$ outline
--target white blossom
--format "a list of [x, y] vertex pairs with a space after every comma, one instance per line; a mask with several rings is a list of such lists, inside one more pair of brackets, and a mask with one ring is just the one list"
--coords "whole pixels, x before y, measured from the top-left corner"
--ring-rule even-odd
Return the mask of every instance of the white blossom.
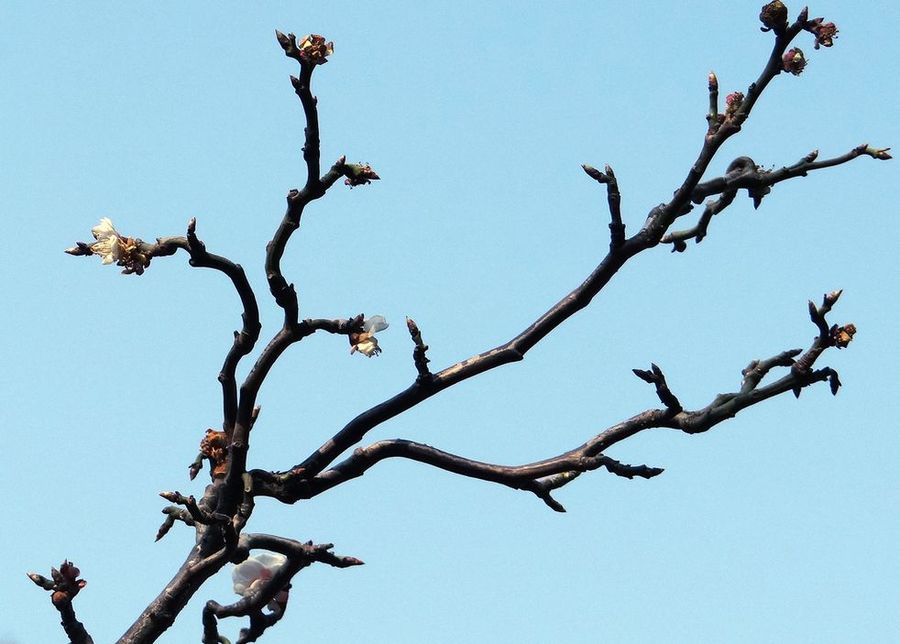
[[382, 350], [379, 347], [375, 334], [385, 329], [389, 326], [384, 317], [380, 315], [376, 315], [364, 320], [362, 333], [351, 335], [351, 353], [359, 352], [369, 357], [380, 354]]
[[92, 228], [91, 232], [96, 241], [89, 247], [94, 254], [101, 256], [103, 264], [110, 264], [118, 260], [121, 256], [122, 247], [121, 240], [121, 236], [114, 227], [110, 219], [103, 217], [98, 225]]
[[242, 596], [249, 596], [256, 592], [267, 580], [271, 579], [273, 575], [286, 561], [286, 557], [280, 554], [267, 552], [262, 552], [235, 566], [232, 573], [233, 587], [235, 593]]

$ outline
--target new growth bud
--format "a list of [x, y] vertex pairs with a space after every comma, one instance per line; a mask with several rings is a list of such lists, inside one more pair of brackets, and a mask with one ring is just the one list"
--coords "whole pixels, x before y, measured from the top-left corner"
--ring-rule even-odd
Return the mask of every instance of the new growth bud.
[[783, 70], [795, 75], [800, 75], [806, 66], [807, 62], [801, 49], [797, 48], [793, 48], [784, 53], [782, 60]]
[[346, 178], [344, 183], [351, 187], [369, 184], [374, 180], [380, 180], [380, 178], [368, 163], [364, 164], [345, 164], [343, 167]]
[[814, 48], [819, 50], [820, 46], [829, 47], [833, 46], [833, 41], [837, 36], [838, 30], [835, 24], [831, 22], [825, 23], [823, 18], [820, 17], [808, 22], [804, 26], [805, 29], [814, 35], [816, 39]]
[[781, 33], [787, 29], [788, 9], [780, 0], [775, 0], [763, 6], [759, 18], [763, 25], [761, 31], [768, 31], [773, 30], [777, 33]]
[[744, 94], [741, 92], [733, 92], [726, 97], [726, 106], [725, 113], [727, 117], [732, 117], [739, 111], [744, 99]]

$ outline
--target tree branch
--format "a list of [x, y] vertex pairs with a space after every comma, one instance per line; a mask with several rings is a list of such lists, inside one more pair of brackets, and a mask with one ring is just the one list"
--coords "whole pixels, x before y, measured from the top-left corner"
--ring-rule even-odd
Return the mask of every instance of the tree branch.
[[[265, 630], [280, 621], [286, 609], [292, 579], [299, 571], [315, 562], [325, 563], [338, 568], [345, 568], [364, 564], [358, 558], [337, 556], [331, 552], [332, 544], [315, 544], [311, 541], [304, 543], [289, 539], [263, 534], [245, 534], [240, 537], [235, 563], [246, 559], [251, 549], [264, 549], [283, 554], [287, 561], [279, 568], [253, 592], [232, 604], [224, 606], [212, 600], [208, 601], [203, 611], [204, 644], [215, 644], [221, 641], [218, 629], [218, 618], [246, 616], [250, 618], [250, 628], [242, 629], [236, 644], [242, 644], [255, 641], [264, 634]], [[266, 607], [270, 608], [268, 614], [262, 611]]]
[[[104, 255], [106, 250], [111, 252], [104, 260], [115, 261], [124, 268], [123, 273], [142, 274], [154, 258], [174, 255], [180, 249], [185, 250], [190, 256], [189, 264], [193, 267], [209, 268], [220, 271], [230, 278], [242, 302], [242, 330], [234, 333], [234, 342], [226, 357], [218, 377], [223, 389], [223, 430], [230, 435], [233, 429], [238, 407], [235, 372], [240, 359], [252, 351], [261, 331], [258, 307], [254, 293], [241, 266], [222, 256], [209, 253], [204, 244], [196, 235], [196, 218], [189, 220], [186, 236], [158, 238], [154, 244], [119, 234], [108, 220], [109, 228], [103, 232], [104, 237], [98, 237], [97, 232], [103, 224], [93, 230], [98, 241], [93, 244], [78, 241], [75, 246], [66, 250], [68, 254], [79, 256]], [[105, 240], [111, 240], [112, 248], [101, 243]]]
[[626, 229], [622, 219], [620, 206], [621, 198], [616, 178], [610, 165], [605, 165], [605, 172], [601, 172], [592, 166], [582, 164], [582, 167], [586, 174], [598, 182], [607, 186], [607, 199], [611, 218], [610, 229], [610, 251], [614, 250], [624, 243]]
[[[556, 511], [564, 511], [563, 507], [550, 496], [550, 492], [570, 482], [582, 473], [603, 467], [618, 476], [651, 478], [663, 472], [661, 468], [625, 465], [603, 454], [611, 446], [641, 431], [654, 428], [677, 429], [690, 434], [704, 432], [746, 408], [788, 391], [796, 392], [817, 382], [828, 380], [835, 394], [839, 385], [837, 372], [828, 367], [813, 371], [812, 366], [824, 349], [833, 346], [846, 347], [855, 332], [853, 325], [828, 327], [825, 317], [841, 293], [837, 291], [825, 296], [822, 307], [810, 306], [811, 315], [820, 332], [810, 349], [796, 362], [792, 359], [800, 353], [799, 349], [785, 351], [765, 360], [754, 360], [742, 371], [743, 379], [739, 392], [719, 395], [706, 407], [693, 411], [685, 410], [668, 385], [662, 371], [654, 364], [649, 371], [634, 369], [634, 374], [654, 386], [666, 409], [650, 409], [608, 428], [580, 446], [551, 458], [519, 466], [500, 465], [477, 461], [446, 452], [431, 446], [402, 439], [384, 440], [356, 449], [352, 455], [340, 463], [312, 478], [305, 477], [303, 470], [276, 473], [259, 470], [252, 470], [254, 496], [271, 496], [287, 504], [311, 498], [363, 474], [377, 463], [389, 458], [403, 458], [416, 461], [460, 475], [501, 484], [514, 489], [531, 491]], [[773, 367], [790, 367], [789, 373], [770, 385], [758, 386]]]
[[[435, 374], [427, 383], [417, 382], [402, 392], [358, 415], [312, 454], [290, 470], [291, 475], [311, 479], [320, 473], [343, 452], [361, 441], [365, 434], [374, 427], [404, 412], [441, 391], [462, 381], [494, 368], [523, 359], [526, 352], [572, 315], [587, 306], [617, 272], [631, 257], [658, 244], [674, 220], [692, 209], [691, 196], [719, 147], [731, 136], [740, 131], [742, 123], [747, 119], [754, 104], [770, 81], [782, 71], [782, 55], [791, 41], [808, 24], [803, 11], [794, 24], [782, 30], [775, 29], [776, 38], [769, 60], [756, 82], [750, 85], [746, 97], [732, 101], [718, 128], [706, 137], [699, 156], [682, 184], [676, 191], [671, 201], [653, 208], [639, 232], [619, 245], [612, 244], [608, 254], [580, 286], [573, 290], [516, 337], [504, 344], [457, 363]], [[614, 225], [618, 212], [618, 196], [610, 201]], [[602, 181], [610, 185], [612, 180], [607, 173]]]
[[670, 232], [663, 237], [661, 242], [674, 244], [673, 250], [680, 252], [687, 249], [684, 241], [693, 238], [698, 244], [706, 235], [710, 220], [733, 202], [738, 190], [745, 189], [754, 202], [754, 208], [758, 208], [764, 196], [768, 194], [775, 184], [797, 177], [805, 177], [810, 172], [843, 164], [862, 156], [868, 156], [875, 159], [886, 160], [891, 158], [888, 152], [889, 148], [877, 149], [863, 143], [845, 154], [829, 159], [817, 161], [818, 151], [813, 151], [795, 164], [771, 171], [767, 171], [757, 165], [748, 157], [740, 157], [731, 163], [725, 175], [697, 185], [692, 192], [691, 201], [699, 205], [706, 197], [718, 194], [720, 199], [708, 202], [702, 216], [694, 227], [684, 230]]

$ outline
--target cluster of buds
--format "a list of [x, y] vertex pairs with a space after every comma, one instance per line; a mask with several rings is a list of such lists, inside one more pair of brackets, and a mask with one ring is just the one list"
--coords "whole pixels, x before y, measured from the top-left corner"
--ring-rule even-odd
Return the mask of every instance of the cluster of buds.
[[333, 53], [334, 49], [333, 42], [325, 40], [323, 36], [316, 34], [310, 34], [303, 37], [299, 45], [296, 41], [296, 37], [292, 32], [286, 35], [276, 29], [276, 37], [287, 56], [309, 65], [319, 65], [327, 63], [327, 57]]
[[346, 178], [344, 183], [351, 187], [369, 184], [374, 180], [380, 180], [380, 178], [368, 163], [360, 163], [358, 164], [344, 164], [343, 171]]
[[382, 352], [378, 345], [378, 341], [374, 335], [390, 326], [382, 315], [376, 315], [362, 321], [361, 330], [351, 332], [348, 337], [351, 345], [350, 354], [358, 352], [368, 357], [376, 356]]
[[744, 99], [744, 93], [736, 91], [727, 95], [725, 102], [726, 103], [725, 112], [726, 117], [733, 117], [741, 107]]
[[780, 0], [775, 0], [763, 6], [759, 16], [760, 21], [763, 23], [762, 32], [773, 30], [779, 33], [787, 29], [788, 9]]
[[[250, 597], [259, 592], [280, 568], [287, 562], [287, 558], [282, 554], [263, 552], [258, 555], [250, 557], [235, 567], [232, 573], [233, 587], [234, 592], [243, 597]], [[289, 585], [277, 593], [267, 606], [273, 612], [283, 613], [288, 599], [290, 586]]]
[[327, 57], [334, 52], [333, 42], [329, 41], [327, 43], [323, 36], [316, 34], [309, 34], [303, 38], [299, 46], [300, 55], [302, 59], [311, 64], [315, 65], [319, 65], [327, 63]]
[[816, 40], [814, 48], [819, 50], [820, 46], [829, 47], [833, 46], [833, 41], [837, 36], [838, 30], [835, 24], [831, 22], [824, 23], [824, 18], [819, 17], [804, 24], [804, 28], [815, 36]]
[[78, 579], [80, 571], [76, 566], [65, 559], [59, 569], [51, 568], [51, 580], [37, 573], [28, 573], [27, 576], [37, 585], [48, 591], [53, 591], [51, 598], [52, 603], [57, 606], [63, 603], [70, 602], [87, 583], [84, 579]]
[[833, 325], [830, 329], [831, 344], [839, 349], [847, 347], [852, 340], [856, 332], [856, 327], [852, 323], [842, 326]]
[[77, 256], [86, 255], [99, 255], [104, 265], [115, 263], [123, 268], [122, 273], [141, 275], [149, 265], [152, 257], [149, 251], [150, 247], [141, 240], [124, 236], [117, 231], [109, 218], [104, 218], [90, 231], [95, 240], [92, 244], [77, 241], [76, 246], [66, 249], [66, 253]]
[[782, 57], [782, 64], [784, 71], [788, 72], [794, 75], [800, 75], [805, 68], [807, 63], [807, 61], [801, 49], [796, 47], [787, 51]]

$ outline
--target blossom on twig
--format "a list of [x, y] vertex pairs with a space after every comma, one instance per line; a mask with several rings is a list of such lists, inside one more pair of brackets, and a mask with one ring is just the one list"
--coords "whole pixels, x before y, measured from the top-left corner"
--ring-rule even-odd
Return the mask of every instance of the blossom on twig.
[[[249, 597], [260, 591], [279, 569], [287, 562], [287, 558], [282, 554], [267, 552], [262, 552], [237, 565], [232, 572], [233, 589], [235, 593], [244, 597]], [[270, 610], [282, 610], [287, 601], [289, 591], [287, 587], [278, 592], [271, 602], [267, 605]]]
[[123, 274], [136, 274], [141, 275], [150, 263], [151, 257], [141, 239], [126, 237], [117, 231], [109, 218], [104, 217], [90, 230], [95, 240], [91, 245], [79, 241], [76, 246], [66, 249], [66, 253], [74, 255], [99, 255], [104, 265], [115, 263], [123, 268]]
[[110, 219], [103, 217], [98, 225], [92, 228], [91, 233], [96, 241], [89, 246], [93, 253], [101, 256], [102, 264], [110, 264], [117, 260], [122, 256], [124, 248], [123, 238], [115, 229]]
[[327, 42], [323, 36], [316, 34], [309, 34], [303, 38], [298, 47], [300, 57], [305, 61], [314, 65], [319, 65], [327, 63], [327, 56], [333, 54], [334, 49], [332, 41]]
[[848, 324], [843, 326], [833, 325], [830, 329], [831, 343], [839, 349], [845, 348], [850, 344], [856, 332], [856, 328], [854, 324]]
[[815, 36], [816, 40], [814, 48], [819, 50], [820, 46], [829, 47], [833, 46], [833, 41], [837, 36], [839, 30], [833, 22], [824, 23], [824, 18], [819, 17], [805, 24], [804, 28]]
[[784, 70], [794, 75], [800, 75], [805, 68], [807, 63], [804, 54], [801, 49], [796, 47], [787, 51], [782, 57], [782, 65]]
[[369, 357], [380, 354], [382, 351], [379, 347], [375, 334], [385, 329], [389, 326], [384, 317], [380, 315], [376, 315], [372, 317], [364, 320], [361, 332], [350, 333], [349, 338], [351, 346], [351, 354], [358, 352]]

